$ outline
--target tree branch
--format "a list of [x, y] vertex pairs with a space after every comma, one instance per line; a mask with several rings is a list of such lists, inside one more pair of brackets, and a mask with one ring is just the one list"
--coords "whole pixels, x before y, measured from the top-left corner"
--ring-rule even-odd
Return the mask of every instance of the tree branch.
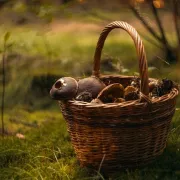
[[133, 6], [129, 4], [130, 8], [138, 19], [142, 22], [145, 27], [155, 39], [162, 43], [162, 39], [153, 29], [149, 24], [140, 13], [137, 9], [138, 8], [136, 8]]
[[153, 3], [154, 2], [150, 2], [150, 3], [152, 10], [152, 11], [154, 15], [158, 26], [161, 34], [161, 38], [165, 46], [168, 47], [169, 45], [165, 35], [165, 33], [160, 20], [159, 17], [157, 10]]

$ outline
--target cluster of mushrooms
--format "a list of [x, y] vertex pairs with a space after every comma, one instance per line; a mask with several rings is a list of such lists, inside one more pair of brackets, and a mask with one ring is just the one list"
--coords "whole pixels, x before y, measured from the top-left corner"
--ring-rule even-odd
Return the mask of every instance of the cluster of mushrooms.
[[[90, 77], [82, 79], [78, 81], [71, 77], [63, 77], [61, 78], [55, 82], [50, 91], [50, 95], [53, 99], [61, 101], [72, 100], [87, 102], [98, 104], [107, 103], [121, 103], [127, 101], [135, 100], [139, 99], [140, 95], [138, 94], [140, 94], [139, 89], [140, 91], [140, 79], [138, 78], [132, 80], [130, 85], [126, 87], [123, 87], [123, 85], [119, 83], [114, 83], [106, 86], [99, 78], [95, 77]], [[172, 81], [167, 79], [163, 79], [160, 81], [153, 81], [149, 82], [150, 97], [160, 97], [170, 92], [174, 85]]]

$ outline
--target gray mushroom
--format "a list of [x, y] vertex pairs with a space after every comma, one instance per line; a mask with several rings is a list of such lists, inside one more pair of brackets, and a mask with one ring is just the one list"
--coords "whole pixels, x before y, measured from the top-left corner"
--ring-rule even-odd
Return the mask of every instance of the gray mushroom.
[[87, 77], [89, 78], [85, 78], [78, 81], [78, 91], [77, 95], [78, 95], [83, 92], [86, 92], [91, 93], [93, 99], [96, 98], [100, 91], [106, 87], [104, 83], [99, 79], [95, 77]]
[[59, 100], [69, 100], [75, 97], [77, 93], [78, 89], [78, 84], [76, 80], [74, 78], [70, 77], [64, 77], [62, 78], [61, 78], [55, 82], [50, 91], [50, 95], [52, 99]]

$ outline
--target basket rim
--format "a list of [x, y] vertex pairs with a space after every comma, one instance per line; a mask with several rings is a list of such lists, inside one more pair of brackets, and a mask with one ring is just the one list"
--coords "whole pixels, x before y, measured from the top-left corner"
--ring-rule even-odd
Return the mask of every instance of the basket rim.
[[[141, 103], [141, 99], [128, 101], [123, 102], [119, 103], [107, 103], [97, 104], [93, 104], [90, 102], [86, 102], [74, 100], [69, 100], [66, 102], [76, 106], [81, 106], [89, 108], [97, 107], [98, 108], [108, 108], [117, 107], [122, 108], [120, 107], [125, 107], [133, 105], [138, 106], [147, 106], [147, 103], [152, 105], [155, 104], [162, 103], [167, 101], [171, 99], [174, 99], [177, 95], [178, 97], [179, 92], [178, 88], [175, 87], [170, 91], [171, 92], [160, 97], [156, 97], [150, 98], [141, 93], [141, 96], [146, 97], [145, 101], [142, 101]], [[111, 77], [124, 78], [135, 78], [135, 76], [119, 75], [104, 75], [99, 77], [100, 79], [105, 78]], [[154, 78], [149, 78], [149, 81], [158, 81], [158, 79]]]

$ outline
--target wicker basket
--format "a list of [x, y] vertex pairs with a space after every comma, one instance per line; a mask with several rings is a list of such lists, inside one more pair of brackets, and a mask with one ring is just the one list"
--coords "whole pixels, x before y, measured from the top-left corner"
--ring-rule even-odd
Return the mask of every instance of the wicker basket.
[[178, 94], [178, 89], [173, 88], [170, 93], [157, 98], [151, 99], [148, 97], [149, 93], [149, 89], [148, 84], [150, 80], [148, 79], [147, 64], [146, 56], [142, 42], [138, 34], [134, 28], [125, 22], [116, 21], [106, 26], [102, 32], [98, 41], [95, 53], [94, 60], [93, 76], [99, 77], [106, 85], [113, 83], [120, 83], [127, 87], [135, 76], [124, 76], [120, 75], [112, 76], [101, 76], [99, 72], [101, 52], [106, 38], [110, 31], [115, 28], [121, 28], [128, 32], [134, 41], [139, 59], [139, 67], [141, 83], [140, 92], [140, 100], [128, 101], [121, 103], [98, 104], [96, 105], [89, 103], [77, 101], [58, 102], [60, 103], [61, 110], [67, 122], [68, 129], [75, 152], [82, 166], [92, 167], [96, 169], [100, 168], [105, 171], [109, 171], [121, 168], [136, 167], [144, 165], [151, 162], [156, 157], [162, 153], [166, 145], [166, 142], [171, 121], [175, 111], [176, 98]]

